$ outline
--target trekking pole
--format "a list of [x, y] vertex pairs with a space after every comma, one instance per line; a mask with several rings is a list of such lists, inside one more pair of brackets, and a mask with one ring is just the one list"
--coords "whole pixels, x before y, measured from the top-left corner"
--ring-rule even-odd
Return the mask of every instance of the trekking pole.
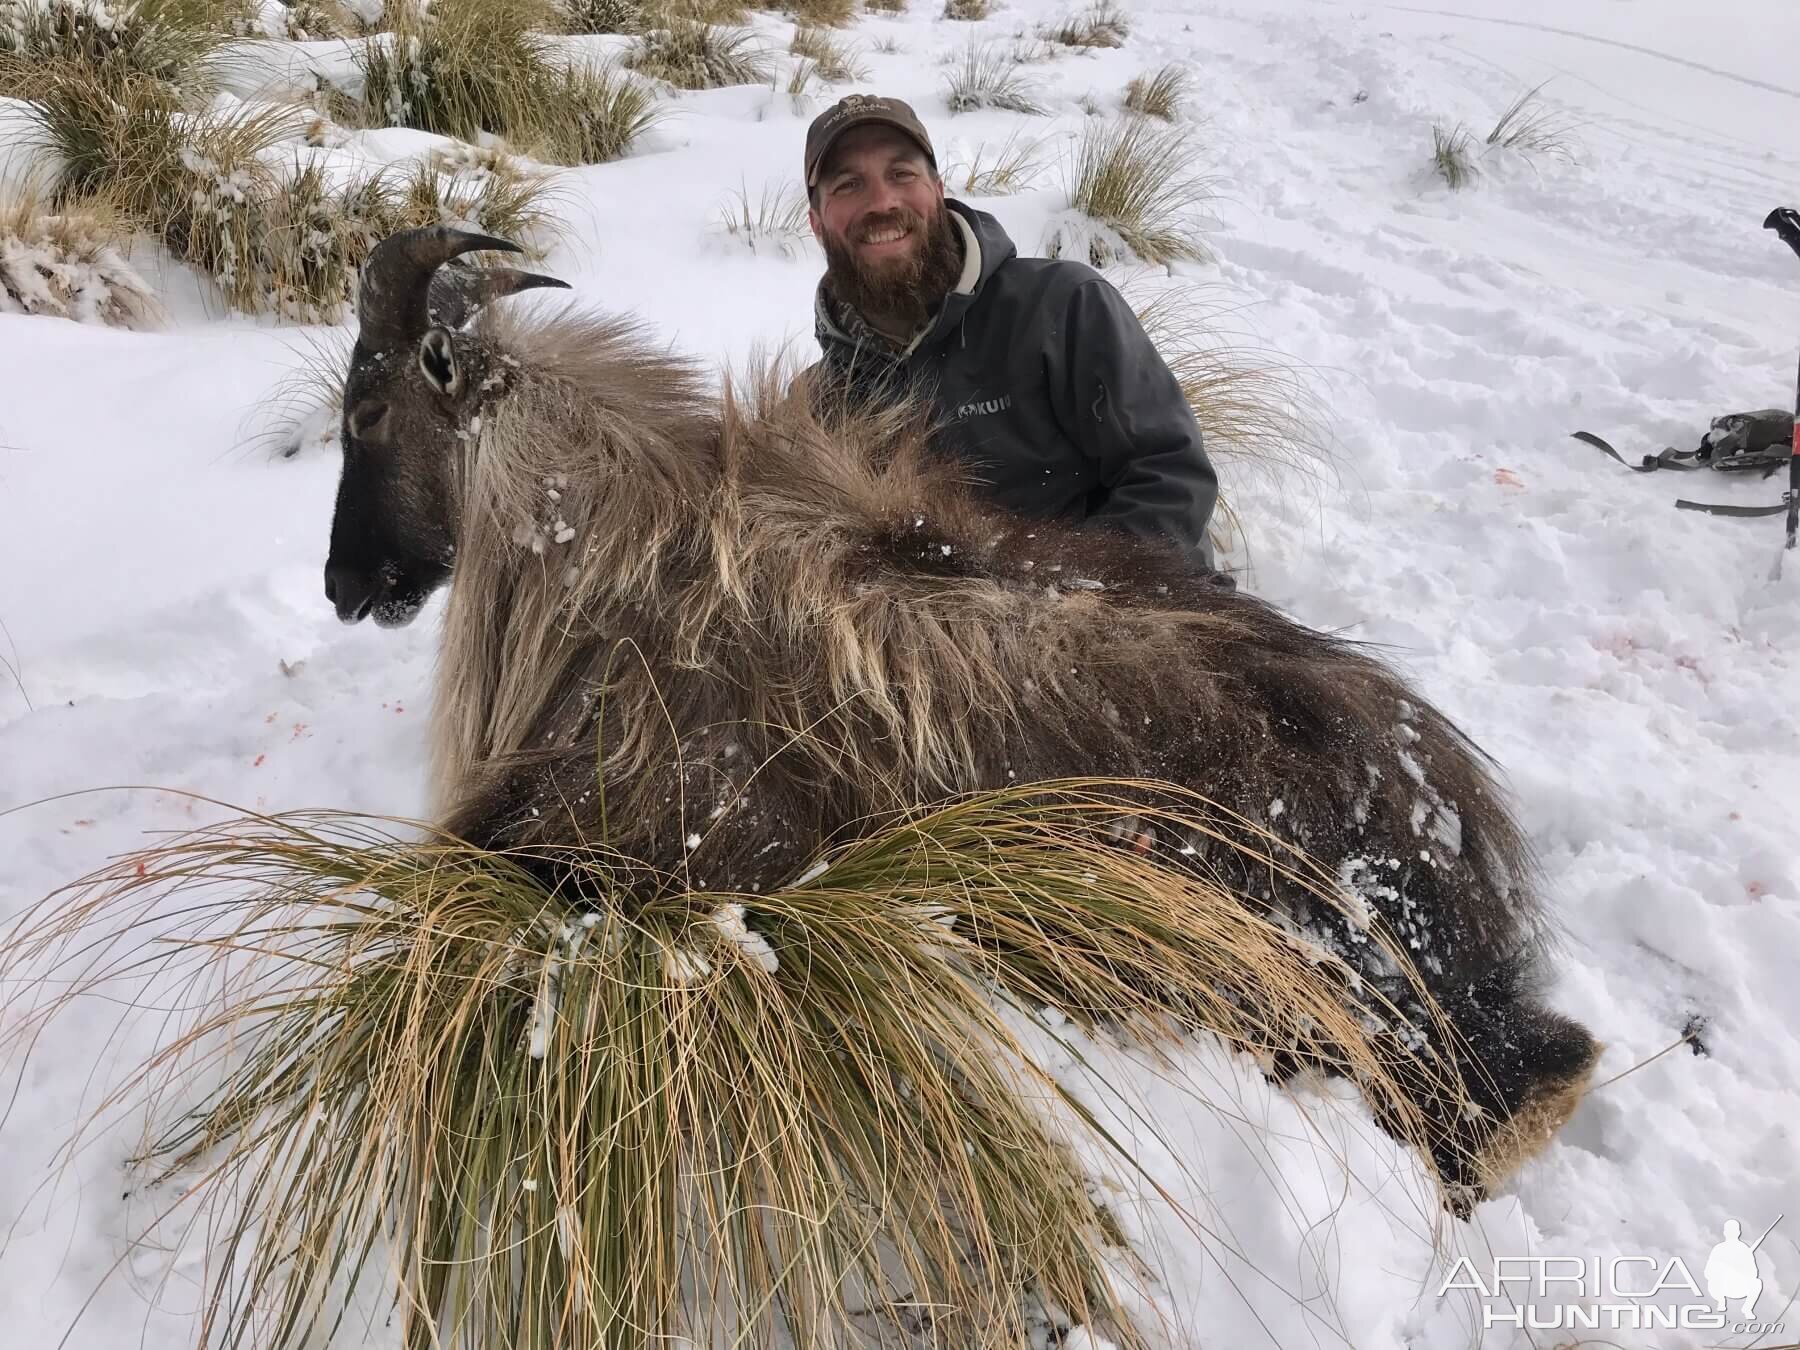
[[[1795, 420], [1788, 486], [1784, 499], [1786, 507], [1786, 550], [1794, 550], [1800, 530], [1800, 374], [1796, 376]], [[1764, 221], [1764, 228], [1774, 229], [1780, 238], [1800, 257], [1800, 211], [1789, 207], [1773, 210]]]

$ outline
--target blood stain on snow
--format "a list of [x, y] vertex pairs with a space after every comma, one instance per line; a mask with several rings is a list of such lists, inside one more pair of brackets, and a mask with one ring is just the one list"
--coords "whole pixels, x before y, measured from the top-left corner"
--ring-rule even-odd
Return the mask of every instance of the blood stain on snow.
[[1522, 489], [1525, 485], [1521, 479], [1509, 469], [1501, 468], [1494, 471], [1493, 480], [1498, 485], [1518, 489]]
[[258, 767], [262, 766], [266, 759], [266, 753], [257, 755], [252, 764], [252, 767]]

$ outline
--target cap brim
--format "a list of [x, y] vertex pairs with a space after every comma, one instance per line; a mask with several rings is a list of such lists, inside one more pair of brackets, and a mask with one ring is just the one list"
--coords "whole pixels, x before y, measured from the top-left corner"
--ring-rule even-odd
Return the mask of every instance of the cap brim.
[[816, 186], [820, 171], [832, 147], [847, 133], [861, 126], [880, 125], [891, 128], [914, 142], [936, 169], [935, 155], [931, 147], [919, 138], [916, 133], [890, 116], [880, 113], [870, 113], [852, 117], [834, 131], [820, 148], [807, 176], [805, 185], [809, 189]]

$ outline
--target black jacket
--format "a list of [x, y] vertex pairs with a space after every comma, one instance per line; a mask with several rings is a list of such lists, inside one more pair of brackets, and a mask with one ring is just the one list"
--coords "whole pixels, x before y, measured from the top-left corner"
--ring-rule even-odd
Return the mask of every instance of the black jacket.
[[859, 340], [836, 321], [822, 284], [814, 316], [829, 388], [844, 380], [861, 397], [910, 386], [924, 390], [945, 424], [938, 443], [957, 455], [996, 503], [1023, 515], [1105, 523], [1142, 536], [1173, 540], [1199, 568], [1214, 566], [1207, 529], [1217, 498], [1217, 477], [1203, 449], [1201, 431], [1175, 380], [1119, 291], [1083, 262], [1020, 258], [995, 217], [953, 200], [947, 202], [978, 254], [927, 328], [903, 354], [871, 336]]

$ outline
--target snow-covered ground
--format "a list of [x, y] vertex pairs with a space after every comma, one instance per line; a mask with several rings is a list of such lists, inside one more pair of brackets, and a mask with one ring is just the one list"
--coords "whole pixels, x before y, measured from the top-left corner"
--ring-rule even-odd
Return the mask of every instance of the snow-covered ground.
[[[1312, 367], [1330, 405], [1334, 480], [1227, 481], [1247, 533], [1248, 585], [1311, 623], [1380, 643], [1504, 766], [1545, 864], [1567, 949], [1552, 999], [1606, 1041], [1601, 1080], [1650, 1060], [1702, 1017], [1701, 1037], [1593, 1093], [1547, 1153], [1434, 1254], [1416, 1169], [1350, 1108], [1311, 1116], [1351, 1167], [1320, 1154], [1297, 1107], [1218, 1053], [1196, 1053], [1170, 1073], [1102, 1054], [1107, 1071], [1151, 1106], [1139, 1153], [1186, 1211], [1134, 1189], [1121, 1203], [1162, 1279], [1155, 1298], [1172, 1346], [1299, 1346], [1746, 1345], [1800, 1340], [1800, 1029], [1800, 554], [1772, 580], [1780, 525], [1676, 512], [1675, 495], [1761, 504], [1779, 487], [1715, 475], [1632, 476], [1566, 437], [1587, 426], [1631, 451], [1693, 445], [1713, 414], [1787, 402], [1800, 340], [1800, 264], [1759, 223], [1772, 206], [1800, 203], [1800, 5], [1779, 0], [1456, 0], [1449, 10], [1362, 0], [1132, 0], [1127, 45], [1034, 66], [1053, 117], [946, 113], [942, 63], [972, 32], [917, 0], [910, 14], [858, 23], [869, 89], [912, 99], [951, 162], [1013, 131], [1062, 137], [1081, 125], [1086, 94], [1112, 112], [1128, 78], [1172, 60], [1190, 66], [1202, 167], [1219, 182], [1214, 265], [1180, 267], [1181, 279], [1220, 284], [1262, 341]], [[179, 274], [162, 277], [174, 324], [135, 335], [53, 319], [0, 316], [0, 649], [0, 805], [0, 892], [0, 919], [199, 809], [167, 788], [253, 806], [421, 813], [423, 738], [437, 607], [403, 632], [339, 626], [320, 588], [337, 462], [329, 444], [281, 460], [257, 439], [264, 402], [308, 350], [304, 331], [209, 313]], [[749, 254], [711, 228], [727, 192], [796, 178], [808, 109], [765, 87], [690, 94], [628, 160], [558, 176], [568, 235], [547, 264], [596, 306], [634, 310], [682, 348], [723, 360], [787, 338], [808, 350], [817, 252]], [[153, 1045], [161, 1020], [93, 1007], [60, 1024], [25, 1067], [0, 1128], [0, 1347], [55, 1345], [116, 1260], [70, 1345], [190, 1345], [194, 1250], [126, 1253], [143, 1213], [123, 1194], [124, 1127], [56, 1174], [51, 1157], [106, 1075]], [[1500, 1257], [1650, 1258], [1622, 1270], [1625, 1290], [1645, 1290], [1679, 1257], [1696, 1277], [1730, 1217], [1752, 1238], [1784, 1215], [1757, 1251], [1771, 1336], [1709, 1330], [1487, 1331], [1466, 1286]], [[1434, 120], [1485, 128], [1522, 89], [1549, 80], [1545, 97], [1580, 121], [1578, 164], [1490, 156], [1475, 187], [1453, 194], [1424, 173]], [[983, 202], [1031, 253], [1064, 203], [1053, 163], [1035, 190]], [[1038, 0], [1005, 0], [977, 30], [1003, 38], [1062, 12]], [[761, 14], [755, 23], [785, 55], [788, 24]], [[1438, 1291], [1464, 1253], [1463, 1290]], [[160, 1308], [145, 1290], [173, 1270]]]

